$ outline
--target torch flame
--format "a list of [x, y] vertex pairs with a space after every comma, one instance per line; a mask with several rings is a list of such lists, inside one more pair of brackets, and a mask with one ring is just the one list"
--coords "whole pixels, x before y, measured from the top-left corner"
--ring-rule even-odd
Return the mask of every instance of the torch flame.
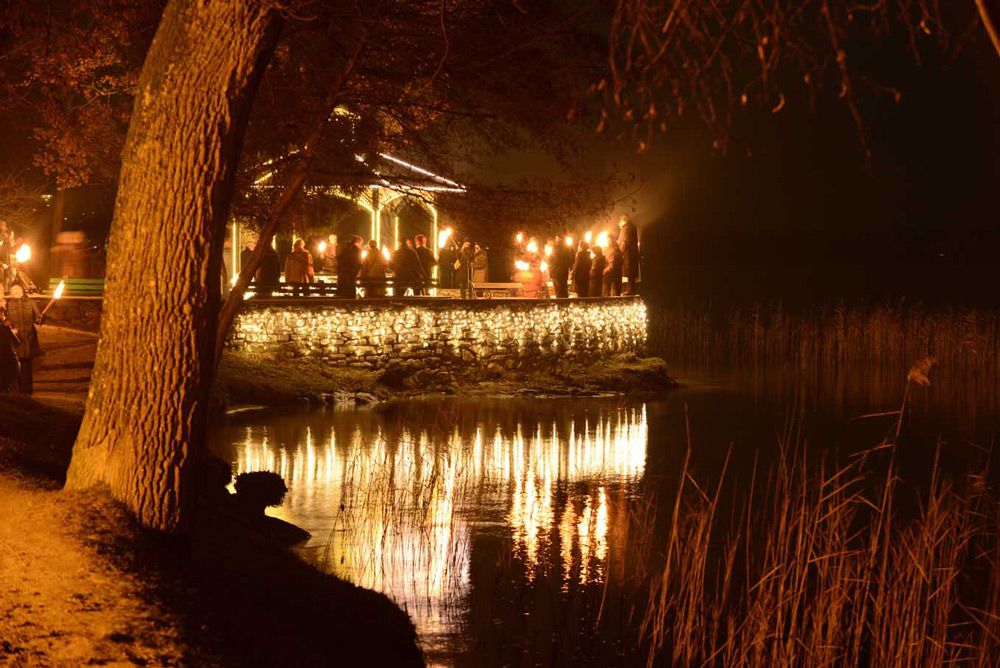
[[518, 232], [515, 237], [518, 244], [522, 244], [524, 236], [522, 232]]
[[451, 228], [446, 228], [438, 234], [438, 248], [444, 248], [453, 231]]
[[530, 267], [527, 261], [519, 260], [515, 262], [515, 268], [520, 271], [528, 271]]
[[545, 273], [548, 269], [548, 264], [547, 262], [543, 260], [540, 264], [540, 270]]
[[65, 287], [64, 281], [60, 281], [60, 282], [54, 290], [52, 298], [56, 300], [60, 299], [64, 291]]
[[383, 246], [382, 249], [382, 254], [386, 261], [390, 261], [390, 252], [387, 246]]
[[327, 248], [327, 244], [325, 241], [321, 241], [318, 245], [318, 250], [321, 255], [325, 253]]
[[565, 243], [567, 247], [572, 248], [574, 245], [574, 241], [572, 237], [573, 236], [567, 236], [565, 239]]
[[607, 248], [609, 244], [609, 235], [607, 231], [604, 231], [599, 234], [596, 242], [599, 247], [603, 248]]
[[538, 245], [536, 241], [532, 240], [527, 244], [526, 249], [528, 253], [538, 253]]
[[361, 251], [361, 258], [362, 260], [366, 259], [366, 258], [368, 254], [368, 250], [366, 249]]
[[551, 245], [547, 244], [544, 248], [544, 253], [546, 257], [550, 257], [553, 251], [553, 249]]
[[588, 244], [591, 242], [593, 235], [592, 231], [588, 230], [585, 234], [584, 239]]
[[22, 244], [15, 254], [15, 260], [19, 263], [23, 263], [28, 261], [31, 257], [31, 250], [29, 244]]

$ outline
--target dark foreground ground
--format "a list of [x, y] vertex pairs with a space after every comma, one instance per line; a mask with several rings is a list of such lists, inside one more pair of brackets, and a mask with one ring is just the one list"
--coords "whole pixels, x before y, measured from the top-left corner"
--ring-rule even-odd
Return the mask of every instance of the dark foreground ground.
[[36, 398], [0, 396], [0, 666], [423, 666], [411, 620], [385, 597], [317, 572], [272, 540], [257, 533], [218, 506], [204, 501], [193, 533], [185, 539], [168, 538], [139, 528], [104, 492], [60, 492], [89, 382], [96, 338], [66, 330], [44, 327], [40, 337], [47, 354], [39, 363]]

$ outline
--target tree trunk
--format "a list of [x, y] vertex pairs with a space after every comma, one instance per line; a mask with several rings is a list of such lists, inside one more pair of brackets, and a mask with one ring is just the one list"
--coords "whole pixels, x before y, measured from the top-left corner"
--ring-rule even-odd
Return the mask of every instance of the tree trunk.
[[250, 109], [261, 76], [279, 36], [280, 16], [263, 0], [170, 0], [144, 64], [125, 149], [112, 229], [100, 339], [86, 410], [67, 476], [67, 487], [82, 488], [103, 483], [147, 526], [166, 531], [182, 531], [191, 516], [194, 470], [203, 452], [220, 293], [218, 287], [224, 237], [235, 172]]

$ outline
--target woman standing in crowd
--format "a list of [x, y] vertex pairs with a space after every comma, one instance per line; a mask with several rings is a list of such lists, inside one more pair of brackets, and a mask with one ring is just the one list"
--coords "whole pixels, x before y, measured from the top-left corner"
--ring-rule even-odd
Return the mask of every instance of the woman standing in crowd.
[[0, 307], [0, 393], [10, 393], [13, 385], [20, 373], [20, 363], [17, 356], [17, 350], [20, 346], [20, 342], [17, 336], [13, 331], [7, 318], [6, 307]]
[[19, 380], [18, 384], [20, 393], [31, 395], [33, 391], [33, 359], [39, 355], [41, 351], [35, 325], [41, 323], [41, 317], [35, 301], [25, 297], [23, 287], [17, 283], [11, 287], [9, 297], [7, 301], [7, 317], [10, 322], [10, 327], [19, 341], [16, 351], [20, 364]]
[[621, 293], [622, 279], [622, 256], [618, 246], [612, 242], [606, 249], [606, 266], [604, 270], [603, 287], [603, 296], [619, 296]]
[[472, 263], [473, 279], [473, 284], [486, 283], [488, 279], [488, 258], [486, 250], [481, 247], [479, 243], [475, 243]]
[[578, 247], [579, 249], [576, 255], [573, 271], [573, 281], [574, 289], [579, 298], [585, 298], [589, 296], [590, 274], [592, 267], [590, 252], [588, 242], [581, 240]]
[[471, 243], [467, 241], [463, 243], [455, 264], [457, 272], [457, 280], [462, 299], [470, 298], [475, 299], [475, 289], [473, 281], [473, 266], [474, 252]]
[[312, 254], [305, 247], [305, 241], [300, 238], [294, 242], [293, 249], [286, 257], [285, 264], [285, 284], [291, 284], [312, 283], [315, 279], [313, 260]]
[[376, 241], [373, 239], [368, 242], [367, 254], [361, 264], [360, 274], [366, 297], [385, 297], [385, 283], [387, 267], [387, 263], [379, 249]]
[[601, 296], [603, 288], [603, 277], [607, 262], [602, 248], [598, 246], [592, 252], [592, 264], [590, 273], [589, 288], [589, 294], [592, 296]]

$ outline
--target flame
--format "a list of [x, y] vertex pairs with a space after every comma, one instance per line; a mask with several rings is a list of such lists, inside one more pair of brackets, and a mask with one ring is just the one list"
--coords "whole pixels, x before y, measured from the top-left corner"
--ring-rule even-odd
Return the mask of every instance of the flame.
[[589, 244], [591, 242], [593, 235], [592, 231], [588, 230], [585, 234], [584, 236], [584, 240]]
[[528, 271], [530, 267], [527, 261], [519, 260], [515, 262], [515, 268], [520, 271]]
[[382, 254], [386, 261], [390, 260], [390, 252], [387, 246], [383, 246], [382, 249]]
[[318, 246], [318, 251], [320, 255], [325, 254], [327, 248], [327, 244], [325, 241], [321, 241]]
[[15, 260], [20, 263], [27, 262], [31, 257], [31, 250], [29, 244], [22, 244], [15, 254]]
[[518, 244], [522, 244], [524, 236], [522, 232], [518, 232], [515, 237]]
[[532, 253], [538, 253], [538, 245], [536, 241], [532, 240], [526, 246], [527, 252]]
[[565, 243], [567, 247], [572, 248], [574, 245], [574, 241], [572, 237], [573, 236], [567, 236], [565, 239]]
[[438, 248], [444, 248], [448, 240], [453, 232], [452, 228], [446, 228], [438, 234]]
[[366, 258], [368, 254], [368, 250], [366, 249], [361, 251], [361, 258], [362, 260], [366, 259]]
[[545, 273], [548, 269], [548, 264], [547, 262], [543, 260], [540, 264], [540, 270]]
[[546, 257], [550, 257], [553, 251], [552, 246], [547, 244], [544, 248], [544, 253]]
[[604, 231], [599, 234], [596, 242], [599, 247], [603, 248], [607, 248], [609, 245], [609, 235], [607, 231]]
[[60, 281], [53, 293], [52, 298], [57, 300], [61, 297], [64, 291], [65, 287], [64, 281]]

